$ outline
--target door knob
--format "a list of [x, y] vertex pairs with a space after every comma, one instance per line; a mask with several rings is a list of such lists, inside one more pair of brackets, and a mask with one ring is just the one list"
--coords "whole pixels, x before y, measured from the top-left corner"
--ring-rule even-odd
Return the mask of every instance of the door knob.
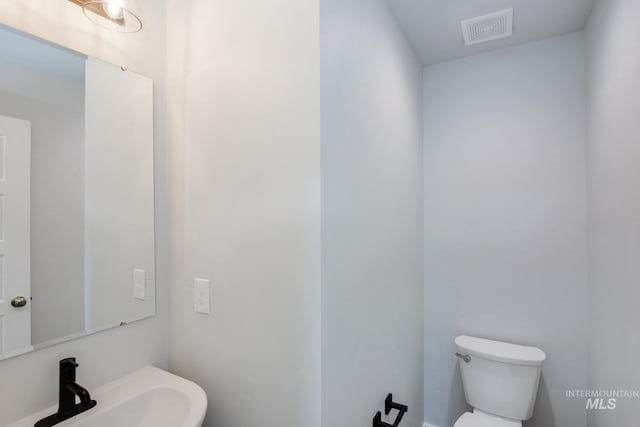
[[18, 308], [26, 306], [27, 302], [27, 300], [25, 297], [19, 296], [14, 298], [11, 301], [11, 305], [16, 308]]

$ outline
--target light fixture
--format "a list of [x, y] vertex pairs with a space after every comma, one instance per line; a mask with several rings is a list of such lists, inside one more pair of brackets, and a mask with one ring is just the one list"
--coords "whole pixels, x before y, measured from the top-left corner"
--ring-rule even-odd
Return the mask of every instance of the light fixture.
[[102, 27], [122, 33], [134, 33], [142, 30], [142, 21], [128, 8], [124, 0], [69, 0], [82, 6], [83, 13], [90, 21]]
[[115, 19], [122, 19], [124, 16], [123, 7], [124, 9], [124, 2], [121, 0], [111, 0], [102, 6], [104, 10], [110, 18]]

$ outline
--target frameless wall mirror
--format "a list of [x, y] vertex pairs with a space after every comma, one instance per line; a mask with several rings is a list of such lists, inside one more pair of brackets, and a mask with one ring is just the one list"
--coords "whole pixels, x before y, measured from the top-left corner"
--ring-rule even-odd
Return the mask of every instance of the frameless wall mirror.
[[117, 66], [99, 61], [0, 25], [0, 360], [61, 342], [152, 316], [155, 312], [154, 218], [153, 179], [153, 84], [151, 80]]

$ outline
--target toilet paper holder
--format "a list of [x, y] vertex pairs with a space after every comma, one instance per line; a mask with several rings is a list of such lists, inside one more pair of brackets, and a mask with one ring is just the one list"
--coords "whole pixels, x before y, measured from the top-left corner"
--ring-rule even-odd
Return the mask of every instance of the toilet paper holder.
[[382, 421], [382, 415], [379, 410], [373, 419], [373, 427], [398, 427], [404, 415], [408, 410], [408, 406], [393, 402], [393, 398], [390, 392], [385, 399], [385, 414], [387, 415], [390, 413], [391, 409], [395, 409], [399, 411], [396, 419], [393, 424], [389, 424]]

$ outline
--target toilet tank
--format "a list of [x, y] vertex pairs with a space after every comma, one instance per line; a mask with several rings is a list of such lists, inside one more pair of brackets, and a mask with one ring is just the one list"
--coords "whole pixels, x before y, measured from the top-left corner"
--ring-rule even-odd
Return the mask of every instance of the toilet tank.
[[[500, 417], [523, 421], [531, 418], [536, 398], [542, 364], [546, 357], [545, 353], [537, 348], [466, 336], [460, 336], [455, 339], [457, 350], [462, 356], [459, 361], [466, 401], [474, 408]], [[466, 354], [470, 358], [463, 358]]]

